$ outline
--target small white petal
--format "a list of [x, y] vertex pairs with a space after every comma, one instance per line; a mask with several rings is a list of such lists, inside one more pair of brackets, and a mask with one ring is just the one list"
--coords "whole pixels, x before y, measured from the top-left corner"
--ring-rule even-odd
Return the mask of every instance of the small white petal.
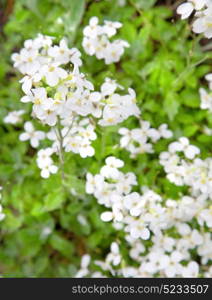
[[101, 214], [101, 220], [105, 222], [108, 222], [112, 220], [113, 218], [113, 213], [108, 211], [109, 212], [105, 212]]
[[181, 15], [181, 19], [185, 19], [189, 17], [191, 14], [194, 8], [192, 4], [190, 3], [184, 3], [180, 5], [177, 9], [177, 13]]

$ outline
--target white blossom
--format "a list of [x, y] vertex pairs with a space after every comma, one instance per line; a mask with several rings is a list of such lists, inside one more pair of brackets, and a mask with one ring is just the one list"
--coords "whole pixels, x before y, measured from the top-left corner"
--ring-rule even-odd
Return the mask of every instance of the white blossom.
[[[115, 125], [125, 120], [130, 116], [139, 117], [140, 111], [135, 102], [135, 91], [128, 89], [128, 93], [119, 94], [117, 90], [123, 88], [112, 79], [106, 78], [102, 84], [99, 91], [94, 90], [93, 85], [80, 70], [80, 66], [82, 65], [81, 54], [77, 48], [69, 48], [66, 38], [61, 39], [58, 46], [53, 44], [53, 38], [39, 34], [34, 40], [27, 40], [24, 44], [24, 48], [18, 53], [12, 54], [12, 59], [16, 68], [23, 74], [23, 78], [21, 79], [22, 89], [25, 94], [21, 99], [21, 103], [31, 103], [32, 107], [32, 117], [39, 120], [44, 125], [49, 125], [52, 129], [45, 135], [52, 143], [51, 147], [56, 155], [60, 155], [61, 151], [77, 153], [83, 158], [90, 157], [95, 155], [95, 150], [91, 143], [98, 137], [95, 131], [97, 125], [104, 126]], [[44, 138], [44, 133], [40, 131], [35, 131], [28, 121], [25, 125], [25, 132], [20, 135], [21, 140], [30, 140], [31, 145], [34, 147], [39, 147], [39, 141]], [[57, 167], [53, 163], [51, 157], [51, 163], [43, 166], [40, 159], [38, 165], [41, 169], [41, 176], [45, 178], [57, 172]], [[102, 27], [98, 25], [98, 18], [92, 18], [89, 25], [84, 31], [85, 35], [93, 34], [97, 35], [102, 31]], [[14, 111], [5, 117], [5, 122], [15, 124], [21, 121], [21, 116], [24, 111]], [[107, 21], [104, 29], [110, 35], [120, 27], [120, 23], [117, 22], [113, 23]], [[121, 47], [124, 47], [125, 42], [120, 40]]]
[[24, 125], [25, 132], [20, 135], [19, 138], [21, 141], [25, 141], [30, 140], [30, 143], [32, 147], [37, 148], [39, 145], [40, 141], [44, 139], [45, 137], [45, 133], [42, 131], [36, 131], [32, 123], [28, 121]]

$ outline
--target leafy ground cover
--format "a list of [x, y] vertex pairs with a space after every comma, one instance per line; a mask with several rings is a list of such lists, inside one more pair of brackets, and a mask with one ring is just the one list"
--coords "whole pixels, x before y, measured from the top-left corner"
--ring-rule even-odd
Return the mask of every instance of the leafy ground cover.
[[[0, 184], [2, 188], [2, 206], [5, 217], [0, 224], [0, 273], [6, 277], [44, 277], [73, 277], [80, 268], [81, 259], [84, 254], [90, 254], [93, 260], [105, 260], [113, 241], [120, 246], [122, 270], [128, 265], [138, 267], [139, 263], [129, 256], [130, 247], [126, 240], [124, 230], [117, 230], [111, 222], [105, 223], [100, 216], [106, 210], [91, 193], [86, 192], [86, 173], [98, 174], [108, 156], [113, 156], [125, 162], [121, 172], [134, 172], [138, 183], [132, 191], [140, 193], [142, 187], [147, 187], [161, 196], [163, 200], [172, 199], [177, 202], [185, 195], [190, 195], [191, 187], [185, 184], [177, 185], [169, 180], [159, 160], [160, 153], [167, 150], [170, 143], [186, 136], [192, 145], [201, 150], [199, 157], [203, 160], [210, 156], [212, 137], [209, 131], [212, 125], [212, 116], [210, 110], [200, 108], [199, 87], [207, 88], [207, 82], [204, 76], [210, 72], [211, 52], [207, 50], [208, 39], [192, 32], [188, 20], [182, 20], [176, 15], [177, 1], [111, 1], [21, 0], [3, 2], [1, 10], [2, 18], [0, 44], [1, 53], [0, 68], [0, 125], [1, 142], [0, 151]], [[65, 35], [70, 48], [77, 47], [82, 54], [82, 71], [93, 84], [96, 90], [100, 89], [106, 77], [114, 79], [125, 89], [132, 88], [136, 91], [136, 103], [141, 112], [141, 119], [150, 122], [152, 128], [156, 128], [165, 123], [173, 133], [172, 137], [158, 140], [153, 146], [154, 153], [140, 153], [132, 157], [126, 149], [120, 146], [120, 138], [119, 129], [123, 127], [130, 129], [139, 128], [139, 119], [131, 117], [114, 126], [100, 127], [96, 129], [97, 138], [92, 144], [95, 150], [94, 156], [84, 158], [72, 152], [64, 153], [64, 165], [65, 181], [61, 176], [61, 170], [45, 179], [40, 176], [40, 170], [37, 166], [37, 149], [33, 148], [29, 142], [21, 142], [19, 137], [23, 130], [24, 121], [32, 121], [30, 104], [24, 104], [19, 101], [23, 95], [19, 81], [22, 77], [19, 71], [12, 66], [11, 54], [20, 51], [25, 40], [35, 38], [38, 33], [55, 37], [54, 43], [58, 43]], [[93, 56], [89, 56], [82, 47], [83, 31], [92, 16], [97, 16], [102, 24], [104, 20], [118, 21], [123, 24], [115, 36], [128, 42], [129, 46], [125, 51], [119, 62], [107, 64]], [[189, 252], [190, 257], [185, 260], [185, 265], [194, 260], [200, 265], [199, 276], [206, 276], [210, 265], [211, 253], [205, 265], [202, 261], [196, 245]], [[5, 122], [5, 118], [10, 111], [25, 109], [22, 122], [12, 125]], [[200, 224], [195, 217], [187, 221], [180, 222], [189, 224], [191, 229], [205, 234], [211, 232], [207, 223]], [[180, 234], [174, 225], [165, 231], [164, 236], [180, 240]], [[146, 255], [154, 242], [154, 234], [151, 230], [151, 238], [141, 242], [145, 249], [142, 255]], [[48, 126], [32, 120], [37, 130], [48, 131]], [[47, 140], [41, 142], [43, 148], [50, 146]], [[99, 267], [92, 262], [92, 269], [99, 271]], [[153, 273], [154, 276], [165, 276], [161, 272]], [[111, 273], [107, 270], [105, 274], [110, 277]], [[210, 207], [210, 197], [206, 200]]]

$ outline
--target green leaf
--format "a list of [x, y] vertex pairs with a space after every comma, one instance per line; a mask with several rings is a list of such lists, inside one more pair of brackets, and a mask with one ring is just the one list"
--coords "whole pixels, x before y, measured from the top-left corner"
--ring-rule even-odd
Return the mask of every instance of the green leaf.
[[170, 120], [173, 120], [175, 116], [178, 112], [178, 111], [180, 104], [179, 98], [178, 94], [171, 92], [166, 96], [164, 103], [164, 109], [166, 112]]
[[199, 92], [195, 92], [191, 90], [186, 90], [181, 93], [182, 100], [185, 105], [189, 107], [196, 108], [198, 108], [200, 105], [200, 97], [198, 93]]
[[44, 210], [49, 211], [51, 211], [60, 208], [62, 204], [65, 199], [63, 191], [62, 192], [61, 188], [57, 188], [59, 189], [54, 190], [51, 192], [49, 192], [44, 199]]
[[40, 12], [38, 6], [38, 2], [40, 1], [36, 0], [25, 0], [24, 3], [25, 6], [37, 16], [37, 17], [42, 19], [42, 16]]
[[64, 17], [64, 21], [66, 33], [69, 35], [69, 39], [72, 43], [76, 35], [76, 30], [81, 21], [84, 12], [85, 6], [85, 0], [63, 0], [61, 1], [63, 5], [67, 10], [67, 14]]

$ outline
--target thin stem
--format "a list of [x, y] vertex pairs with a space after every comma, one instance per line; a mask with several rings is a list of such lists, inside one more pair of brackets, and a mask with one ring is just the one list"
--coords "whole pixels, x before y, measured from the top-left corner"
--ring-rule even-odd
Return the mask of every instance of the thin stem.
[[74, 121], [75, 118], [73, 117], [72, 121], [66, 134], [63, 136], [61, 128], [61, 124], [60, 119], [59, 117], [57, 121], [57, 126], [54, 127], [54, 131], [57, 138], [58, 144], [58, 146], [59, 162], [61, 174], [62, 184], [64, 188], [64, 190], [67, 186], [65, 182], [65, 178], [67, 177], [65, 173], [64, 166], [65, 166], [64, 151], [63, 146], [64, 138], [67, 136], [71, 129], [73, 125]]
[[64, 135], [63, 139], [67, 136], [72, 128], [74, 121], [75, 117], [73, 117], [72, 121], [66, 134]]

